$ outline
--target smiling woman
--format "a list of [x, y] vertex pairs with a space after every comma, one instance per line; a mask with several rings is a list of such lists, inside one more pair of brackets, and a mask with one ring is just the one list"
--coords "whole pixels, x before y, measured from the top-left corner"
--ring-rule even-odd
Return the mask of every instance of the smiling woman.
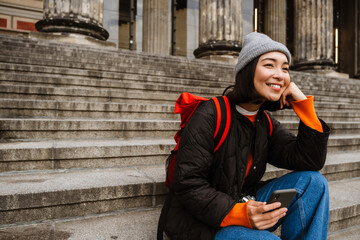
[[[329, 199], [327, 181], [318, 171], [325, 165], [327, 142], [329, 135], [329, 127], [316, 116], [313, 104], [313, 97], [306, 97], [294, 83], [290, 82], [289, 67], [291, 56], [289, 50], [282, 44], [271, 39], [266, 35], [254, 32], [246, 36], [235, 68], [236, 80], [234, 89], [225, 95], [229, 98], [231, 121], [229, 131], [225, 140], [219, 149], [215, 153], [213, 137], [217, 120], [215, 104], [211, 101], [207, 101], [198, 107], [181, 133], [181, 139], [178, 149], [173, 183], [159, 222], [165, 224], [162, 228], [171, 239], [232, 239], [236, 240], [251, 239], [280, 239], [272, 233], [280, 224], [282, 227], [281, 239], [327, 239], [329, 213]], [[298, 136], [293, 134], [267, 112], [268, 103], [274, 103], [279, 109], [291, 105], [300, 120]], [[273, 190], [295, 188], [298, 192], [292, 203], [287, 208], [277, 203], [265, 204]], [[267, 182], [261, 182], [268, 163], [280, 168], [298, 171]], [[251, 195], [255, 200], [246, 201]]]

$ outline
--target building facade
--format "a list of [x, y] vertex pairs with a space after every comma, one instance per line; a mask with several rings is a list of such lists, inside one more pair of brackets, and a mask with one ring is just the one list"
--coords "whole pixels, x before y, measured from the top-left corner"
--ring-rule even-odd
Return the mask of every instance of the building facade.
[[[103, 41], [113, 42], [118, 48], [122, 48], [165, 55], [174, 55], [192, 58], [200, 58], [218, 61], [234, 62], [241, 48], [243, 37], [248, 33], [254, 31], [262, 32], [274, 39], [287, 45], [293, 55], [292, 70], [305, 71], [324, 73], [338, 72], [347, 74], [352, 78], [360, 78], [360, 0], [343, 1], [337, 0], [158, 0], [43, 0], [0, 0], [0, 27], [3, 33], [14, 31], [62, 31], [88, 35]], [[66, 19], [67, 25], [62, 22], [61, 26], [54, 18]], [[75, 7], [79, 10], [77, 17], [73, 17]]]

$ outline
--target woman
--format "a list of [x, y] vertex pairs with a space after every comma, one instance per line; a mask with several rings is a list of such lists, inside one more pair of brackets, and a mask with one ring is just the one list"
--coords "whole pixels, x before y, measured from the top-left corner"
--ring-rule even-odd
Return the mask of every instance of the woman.
[[[232, 115], [231, 128], [224, 143], [218, 151], [214, 153], [214, 144], [213, 135], [215, 130], [216, 112], [213, 101], [204, 102], [195, 112], [182, 133], [175, 171], [175, 179], [161, 215], [166, 219], [164, 229], [169, 239], [279, 239], [272, 231], [282, 224], [281, 239], [327, 239], [329, 211], [329, 199], [327, 181], [318, 171], [324, 166], [330, 128], [325, 123], [317, 118], [313, 105], [313, 97], [306, 97], [294, 83], [290, 82], [289, 69], [291, 54], [285, 46], [260, 33], [251, 33], [246, 36], [236, 67], [236, 83], [234, 88], [227, 96], [230, 102]], [[269, 120], [264, 110], [277, 104], [282, 108], [291, 105], [300, 120], [297, 136], [293, 135], [269, 114], [272, 125], [272, 133], [269, 135]], [[297, 195], [287, 209], [283, 207], [278, 209], [280, 203], [265, 204], [273, 190], [295, 188]], [[279, 168], [294, 170], [296, 171], [265, 183], [260, 181], [265, 172], [267, 162]], [[256, 196], [256, 200], [242, 202], [241, 198], [248, 195]]]

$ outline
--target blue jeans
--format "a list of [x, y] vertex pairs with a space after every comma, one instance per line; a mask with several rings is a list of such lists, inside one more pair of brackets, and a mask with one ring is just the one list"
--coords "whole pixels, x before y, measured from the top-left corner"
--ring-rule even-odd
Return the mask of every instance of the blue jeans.
[[278, 226], [282, 225], [281, 234], [281, 239], [298, 239], [326, 240], [327, 236], [329, 219], [329, 193], [327, 180], [318, 172], [305, 171], [303, 172], [293, 172], [273, 180], [258, 190], [257, 195], [257, 201], [266, 202], [273, 191], [280, 189], [295, 188], [297, 192], [296, 196], [288, 208], [286, 216], [280, 220], [274, 227], [266, 230], [256, 230], [238, 226], [229, 226], [221, 229], [215, 236], [215, 240], [239, 240], [252, 239], [263, 240], [280, 239], [280, 238], [271, 232], [276, 230]]

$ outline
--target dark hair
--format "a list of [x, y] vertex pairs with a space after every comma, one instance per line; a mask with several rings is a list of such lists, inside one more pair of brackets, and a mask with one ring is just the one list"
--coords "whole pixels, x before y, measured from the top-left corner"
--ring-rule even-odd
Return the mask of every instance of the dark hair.
[[[236, 79], [235, 84], [232, 89], [233, 90], [228, 91], [228, 89], [225, 90], [223, 95], [226, 95], [230, 101], [236, 104], [241, 103], [249, 103], [247, 102], [256, 103], [254, 104], [263, 102], [262, 98], [256, 90], [254, 84], [254, 79], [256, 67], [260, 56], [250, 62], [236, 75]], [[280, 110], [280, 102], [278, 101], [274, 102], [270, 101], [266, 101], [261, 105], [261, 109], [272, 111]], [[289, 108], [288, 106], [283, 108]]]
[[235, 86], [234, 86], [233, 90], [228, 93], [227, 94], [227, 98], [228, 96], [229, 100], [237, 104], [240, 103], [255, 102], [254, 103], [261, 101], [261, 97], [256, 90], [254, 84], [254, 78], [255, 74], [256, 66], [260, 57], [257, 57], [246, 65], [236, 76]]

